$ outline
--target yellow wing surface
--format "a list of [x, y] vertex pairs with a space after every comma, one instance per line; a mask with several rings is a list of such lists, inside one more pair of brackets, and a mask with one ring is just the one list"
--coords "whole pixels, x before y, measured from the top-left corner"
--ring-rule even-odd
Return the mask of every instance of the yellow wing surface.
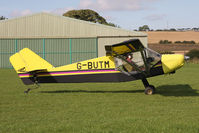
[[105, 46], [105, 47], [107, 54], [107, 55], [111, 55], [113, 56], [116, 54], [113, 52], [117, 52], [116, 53], [121, 55], [122, 54], [130, 53], [132, 52], [136, 52], [141, 50], [145, 48], [144, 47], [142, 43], [141, 43], [139, 39], [133, 39], [120, 43], [112, 45], [109, 45]]
[[23, 49], [17, 53], [13, 55], [10, 57], [10, 61], [12, 65], [17, 73], [21, 73], [35, 71], [40, 70], [44, 70], [48, 69], [53, 68], [53, 66], [42, 58], [35, 53], [29, 49], [27, 48], [25, 48]]

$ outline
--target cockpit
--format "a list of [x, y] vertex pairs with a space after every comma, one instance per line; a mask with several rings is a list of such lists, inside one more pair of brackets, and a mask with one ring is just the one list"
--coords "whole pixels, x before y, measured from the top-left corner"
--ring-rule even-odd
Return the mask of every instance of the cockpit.
[[146, 71], [146, 72], [160, 63], [161, 63], [161, 54], [158, 53], [148, 48], [144, 48], [143, 50], [134, 52], [126, 53], [119, 56], [121, 57], [115, 56], [114, 59], [116, 67], [116, 69], [122, 72], [127, 73], [134, 73], [138, 72], [138, 68], [141, 71]]

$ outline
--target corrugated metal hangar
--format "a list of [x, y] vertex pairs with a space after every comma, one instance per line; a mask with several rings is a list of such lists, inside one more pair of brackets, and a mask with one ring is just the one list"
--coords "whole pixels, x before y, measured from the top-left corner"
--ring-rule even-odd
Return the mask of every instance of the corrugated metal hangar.
[[105, 50], [103, 46], [121, 42], [130, 39], [135, 38], [139, 38], [144, 45], [147, 46], [147, 35], [146, 33], [130, 31], [119, 28], [112, 27], [80, 20], [74, 19], [67, 17], [62, 16], [58, 16], [46, 13], [40, 13], [32, 15], [13, 19], [0, 21], [0, 68], [11, 68], [11, 64], [9, 62], [9, 57], [13, 54], [22, 49], [26, 47], [31, 49], [53, 65], [58, 66], [72, 63], [105, 55]]

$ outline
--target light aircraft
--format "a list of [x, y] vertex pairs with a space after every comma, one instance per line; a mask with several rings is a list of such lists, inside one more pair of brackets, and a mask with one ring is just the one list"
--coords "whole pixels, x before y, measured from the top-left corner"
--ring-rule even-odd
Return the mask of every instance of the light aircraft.
[[[184, 56], [177, 54], [164, 54], [162, 55], [148, 48], [144, 47], [139, 39], [132, 39], [127, 41], [112, 45], [106, 45], [105, 48], [106, 52], [106, 56], [101, 57], [75, 63], [59, 67], [55, 67], [29, 49], [25, 48], [10, 57], [10, 61], [18, 75], [22, 80], [25, 85], [47, 83], [74, 83], [97, 82], [121, 82], [137, 80], [142, 80], [145, 87], [145, 94], [152, 95], [155, 91], [155, 87], [147, 82], [147, 78], [159, 75], [173, 73], [178, 69], [184, 65]], [[32, 89], [28, 89], [26, 92], [27, 93]]]

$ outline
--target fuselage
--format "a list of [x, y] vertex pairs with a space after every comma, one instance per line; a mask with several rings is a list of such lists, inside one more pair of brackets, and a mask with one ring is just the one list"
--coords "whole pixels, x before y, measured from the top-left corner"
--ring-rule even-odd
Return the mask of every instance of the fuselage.
[[[115, 64], [114, 57], [110, 56], [105, 56], [97, 58], [96, 58], [71, 64], [59, 67], [55, 67], [49, 68], [45, 70], [41, 70], [30, 72], [22, 72], [18, 73], [19, 76], [26, 85], [35, 83], [35, 79], [39, 83], [72, 83], [93, 82], [120, 82], [131, 81], [141, 79], [143, 78], [143, 74], [138, 72], [129, 73], [118, 70], [117, 66]], [[146, 76], [146, 78], [159, 75], [170, 73], [183, 66], [184, 62], [184, 56], [180, 55], [162, 55], [161, 60], [156, 64], [152, 67], [150, 69]]]

